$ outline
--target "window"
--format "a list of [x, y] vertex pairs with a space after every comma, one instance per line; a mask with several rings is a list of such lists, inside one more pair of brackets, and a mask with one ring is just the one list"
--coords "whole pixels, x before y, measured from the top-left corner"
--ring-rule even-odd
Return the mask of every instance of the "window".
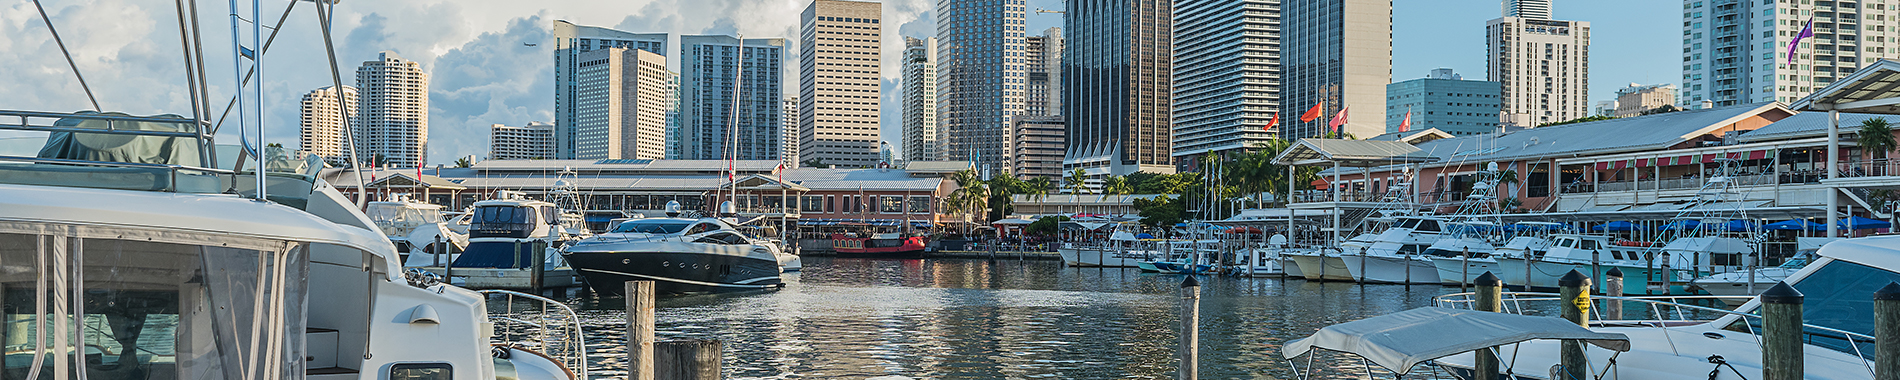
[[909, 202], [909, 212], [914, 213], [927, 213], [931, 212], [931, 197], [927, 196], [911, 196]]
[[825, 204], [823, 196], [802, 196], [800, 201], [799, 210], [802, 212], [823, 212]]
[[881, 213], [904, 213], [904, 197], [898, 196], [884, 196], [878, 198], [879, 202], [879, 209]]
[[447, 363], [398, 363], [391, 366], [389, 380], [452, 380], [452, 366]]

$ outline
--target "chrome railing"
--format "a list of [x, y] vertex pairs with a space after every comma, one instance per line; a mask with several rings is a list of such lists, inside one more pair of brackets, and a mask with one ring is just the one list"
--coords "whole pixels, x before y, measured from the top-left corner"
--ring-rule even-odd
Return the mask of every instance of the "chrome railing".
[[523, 349], [530, 349], [545, 355], [573, 372], [580, 379], [589, 379], [587, 355], [583, 328], [574, 310], [562, 302], [526, 293], [504, 290], [477, 290], [488, 299], [501, 301], [501, 306], [489, 302], [488, 322], [494, 325], [496, 332], [491, 341], [495, 343]]

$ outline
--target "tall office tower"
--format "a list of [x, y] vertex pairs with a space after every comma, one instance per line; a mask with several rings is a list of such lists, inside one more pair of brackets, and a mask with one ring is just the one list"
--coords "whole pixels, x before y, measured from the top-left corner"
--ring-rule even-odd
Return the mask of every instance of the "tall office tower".
[[1613, 117], [1624, 117], [1639, 116], [1646, 112], [1667, 105], [1674, 105], [1676, 97], [1676, 88], [1674, 84], [1641, 85], [1632, 82], [1629, 87], [1618, 90]]
[[732, 157], [741, 160], [777, 160], [781, 158], [782, 121], [782, 68], [787, 40], [782, 38], [744, 39], [722, 35], [689, 35], [680, 37], [682, 81], [681, 159], [717, 160]]
[[590, 51], [576, 56], [579, 63], [576, 78], [578, 82], [575, 100], [575, 159], [665, 159], [666, 143], [669, 73], [666, 68], [667, 59], [662, 55], [643, 50], [622, 48], [607, 48]]
[[1026, 83], [1025, 0], [938, 0], [935, 12], [939, 46], [937, 60], [938, 127], [947, 142], [946, 155], [949, 160], [975, 162], [984, 178], [1000, 173], [1008, 167], [1007, 143], [1009, 117], [1024, 113]]
[[1025, 57], [1027, 76], [1025, 106], [1025, 115], [1036, 116], [1056, 115], [1060, 113], [1061, 97], [1060, 67], [1064, 43], [1061, 28], [1052, 27], [1045, 30], [1043, 36], [1027, 37], [1026, 42]]
[[1398, 82], [1387, 85], [1389, 107], [1386, 112], [1383, 133], [1403, 132], [1400, 127], [1409, 112], [1411, 121], [1406, 131], [1418, 131], [1434, 128], [1458, 136], [1478, 135], [1498, 131], [1501, 87], [1497, 82], [1470, 80], [1464, 80], [1449, 68], [1433, 69], [1428, 77]]
[[577, 107], [576, 100], [579, 90], [580, 54], [598, 49], [613, 48], [636, 49], [663, 55], [668, 53], [666, 46], [668, 35], [664, 33], [633, 33], [599, 27], [579, 26], [564, 20], [555, 20], [553, 24], [555, 85], [555, 115], [557, 156], [561, 159], [574, 159], [577, 147]]
[[937, 56], [937, 39], [933, 37], [924, 39], [906, 37], [906, 49], [902, 58], [901, 72], [902, 118], [902, 135], [903, 157], [910, 161], [932, 161], [947, 160], [946, 145], [937, 123], [938, 106], [935, 57]]
[[1265, 130], [1275, 112], [1283, 112], [1280, 106], [1280, 29], [1281, 0], [1176, 0], [1173, 96], [1173, 156], [1190, 168], [1208, 152], [1221, 153], [1251, 148], [1275, 137], [1277, 133]]
[[[1856, 2], [1823, 1], [1809, 2], [1775, 1], [1771, 2], [1731, 1], [1685, 2], [1683, 12], [1682, 77], [1677, 100], [1679, 106], [1690, 108], [1707, 100], [1715, 107], [1771, 101], [1791, 103], [1852, 73], [1862, 66], [1893, 55], [1890, 51], [1900, 49], [1900, 28], [1880, 24], [1893, 20], [1900, 0], [1864, 0]], [[1811, 19], [1813, 23], [1813, 37], [1803, 39], [1790, 65], [1787, 46]]]
[[1501, 83], [1503, 100], [1500, 118], [1504, 124], [1526, 127], [1586, 117], [1591, 114], [1588, 92], [1590, 29], [1588, 22], [1552, 20], [1548, 18], [1548, 2], [1534, 0], [1506, 0], [1506, 16], [1487, 23], [1487, 47], [1488, 53], [1487, 80]]
[[502, 124], [491, 124], [490, 143], [491, 147], [490, 160], [510, 160], [553, 159], [555, 154], [554, 134], [556, 129], [554, 124], [549, 122], [531, 122], [524, 126], [510, 126]]
[[1010, 146], [1011, 172], [1024, 180], [1035, 177], [1044, 177], [1058, 181], [1063, 177], [1064, 171], [1063, 163], [1066, 152], [1066, 129], [1060, 116], [1025, 116], [1012, 117]]
[[327, 163], [333, 166], [347, 166], [349, 155], [345, 150], [344, 121], [353, 119], [358, 111], [358, 95], [355, 88], [347, 86], [343, 87], [341, 102], [348, 116], [338, 112], [339, 107], [338, 90], [334, 86], [317, 89], [303, 95], [300, 104], [301, 108], [300, 127], [300, 143], [298, 151], [304, 154], [320, 156]]
[[680, 134], [681, 118], [681, 92], [680, 75], [676, 72], [669, 72], [668, 90], [666, 142], [666, 159], [680, 159], [682, 148], [682, 139]]
[[401, 58], [396, 53], [386, 51], [379, 54], [379, 60], [365, 62], [357, 69], [358, 112], [352, 126], [356, 132], [359, 159], [381, 159], [380, 167], [416, 167], [426, 160], [428, 148], [429, 75], [421, 69], [419, 63]]
[[799, 137], [799, 161], [819, 160], [824, 164], [845, 167], [873, 167], [880, 161], [878, 155], [880, 128], [879, 106], [880, 76], [881, 3], [843, 0], [814, 0], [801, 14]]
[[782, 100], [781, 115], [782, 123], [779, 143], [781, 152], [779, 161], [788, 168], [799, 168], [799, 153], [800, 146], [798, 108], [799, 104], [797, 95], [786, 95]]
[[1071, 0], [1066, 2], [1064, 30], [1068, 32], [1062, 67], [1063, 101], [1060, 113], [1065, 122], [1069, 144], [1064, 161], [1064, 169], [1082, 169], [1091, 177], [1106, 175], [1126, 175], [1137, 171], [1167, 173], [1174, 172], [1171, 141], [1172, 17], [1172, 0]]
[[[1282, 135], [1294, 140], [1322, 135], [1332, 129], [1329, 122], [1343, 110], [1348, 116], [1344, 131], [1358, 137], [1369, 137], [1382, 133], [1385, 125], [1385, 87], [1391, 80], [1391, 0], [1318, 0], [1282, 2], [1280, 107]], [[1321, 105], [1321, 116], [1310, 122], [1302, 122], [1299, 117], [1316, 105]]]

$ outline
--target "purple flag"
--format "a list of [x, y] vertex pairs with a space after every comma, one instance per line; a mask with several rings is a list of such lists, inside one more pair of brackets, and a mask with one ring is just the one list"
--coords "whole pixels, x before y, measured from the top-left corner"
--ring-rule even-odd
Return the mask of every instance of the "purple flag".
[[1813, 23], [1813, 19], [1811, 18], [1807, 22], [1805, 27], [1799, 32], [1789, 44], [1787, 48], [1787, 64], [1792, 64], [1796, 56], [1796, 51], [1802, 39], [1815, 36], [1812, 29]]

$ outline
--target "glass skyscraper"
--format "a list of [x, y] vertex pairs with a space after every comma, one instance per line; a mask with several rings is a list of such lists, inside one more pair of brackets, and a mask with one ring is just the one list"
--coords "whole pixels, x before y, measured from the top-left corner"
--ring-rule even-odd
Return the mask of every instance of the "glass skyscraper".
[[984, 176], [999, 174], [1009, 163], [1007, 151], [1010, 117], [1024, 112], [1027, 87], [1025, 46], [1025, 0], [942, 0], [937, 2], [938, 70], [938, 124], [947, 137], [947, 156], [950, 160], [975, 161]]
[[1173, 173], [1171, 130], [1172, 32], [1172, 0], [1068, 0], [1065, 12], [1065, 46], [1061, 70], [1063, 94], [1062, 116], [1067, 128], [1068, 147], [1064, 160], [1064, 170], [1083, 169], [1088, 176], [1125, 175], [1138, 171]]
[[728, 151], [735, 152], [737, 160], [781, 160], [783, 118], [782, 64], [785, 60], [786, 38], [745, 39], [742, 43], [737, 37], [721, 35], [690, 35], [681, 37], [682, 115], [680, 130], [682, 159], [726, 159]]
[[[1281, 133], [1290, 139], [1319, 136], [1330, 130], [1329, 121], [1343, 110], [1348, 110], [1348, 124], [1341, 129], [1357, 137], [1364, 138], [1380, 134], [1385, 129], [1386, 87], [1391, 77], [1391, 34], [1392, 0], [1317, 0], [1286, 2], [1282, 8], [1281, 67], [1282, 71], [1281, 106], [1285, 111], [1281, 118]], [[1301, 122], [1299, 117], [1316, 104], [1322, 105], [1321, 116], [1310, 122]]]
[[1280, 0], [1177, 0], [1175, 10], [1175, 75], [1173, 83], [1173, 154], [1179, 160], [1190, 162], [1209, 152], [1226, 152], [1249, 148], [1273, 138], [1275, 133], [1263, 129], [1271, 122], [1274, 112], [1284, 112], [1280, 107]]
[[555, 151], [558, 159], [574, 159], [577, 147], [577, 97], [580, 90], [580, 54], [598, 49], [615, 48], [635, 49], [663, 55], [667, 54], [666, 45], [668, 35], [664, 33], [633, 33], [599, 27], [579, 26], [564, 20], [557, 20], [553, 22], [555, 86]]

